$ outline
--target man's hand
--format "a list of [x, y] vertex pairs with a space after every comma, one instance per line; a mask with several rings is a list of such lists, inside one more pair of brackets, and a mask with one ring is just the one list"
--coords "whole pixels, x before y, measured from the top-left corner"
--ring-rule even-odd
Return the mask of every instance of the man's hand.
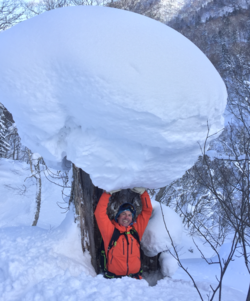
[[140, 194], [140, 195], [144, 193], [146, 190], [146, 188], [140, 187], [135, 187], [131, 189], [132, 191]]
[[112, 195], [112, 194], [117, 192], [122, 190], [120, 189], [116, 189], [118, 190], [113, 190], [109, 192], [106, 193], [108, 193]]

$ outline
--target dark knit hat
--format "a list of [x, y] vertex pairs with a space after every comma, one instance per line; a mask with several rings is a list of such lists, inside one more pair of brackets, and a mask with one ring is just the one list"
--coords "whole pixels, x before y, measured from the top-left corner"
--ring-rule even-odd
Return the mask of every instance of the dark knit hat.
[[130, 203], [126, 203], [122, 204], [119, 208], [117, 213], [115, 217], [115, 221], [118, 222], [118, 218], [120, 214], [124, 211], [130, 211], [132, 213], [132, 217], [134, 218], [136, 214], [136, 210], [134, 206]]

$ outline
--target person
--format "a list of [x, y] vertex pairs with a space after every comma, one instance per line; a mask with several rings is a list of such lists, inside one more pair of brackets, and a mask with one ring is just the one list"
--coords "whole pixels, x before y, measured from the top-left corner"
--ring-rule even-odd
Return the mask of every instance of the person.
[[[152, 212], [152, 207], [150, 198], [145, 188], [138, 187], [131, 190], [140, 194], [142, 205], [142, 211], [133, 223], [133, 218], [135, 218], [136, 212], [134, 206], [129, 203], [125, 203], [120, 206], [114, 220], [110, 220], [107, 214], [107, 208], [111, 194], [120, 190], [111, 191], [110, 193], [104, 191], [101, 197], [96, 208], [95, 213], [96, 220], [103, 239], [105, 252], [107, 261], [106, 262], [106, 270], [104, 276], [106, 278], [119, 278], [123, 276], [128, 276], [139, 279], [142, 279], [140, 271], [141, 271], [141, 258], [140, 245], [135, 236], [135, 232], [140, 242]], [[111, 239], [112, 239], [115, 228], [119, 230], [119, 236], [116, 242], [110, 247], [109, 246]]]

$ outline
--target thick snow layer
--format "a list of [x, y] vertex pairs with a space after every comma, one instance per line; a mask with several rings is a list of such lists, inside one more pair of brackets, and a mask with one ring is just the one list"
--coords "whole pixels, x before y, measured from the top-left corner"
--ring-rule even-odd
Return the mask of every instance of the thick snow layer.
[[163, 215], [164, 215], [164, 220], [161, 212], [160, 203], [152, 200], [153, 211], [150, 219], [141, 241], [143, 250], [146, 255], [151, 257], [155, 256], [159, 253], [166, 250], [171, 249], [171, 241], [168, 234], [163, 221], [165, 220], [166, 225], [173, 240], [176, 245], [180, 244], [182, 240], [183, 227], [181, 219], [176, 212], [172, 209], [162, 204]]
[[[69, 213], [64, 224], [51, 232], [35, 227], [16, 227], [0, 229], [0, 292], [1, 300], [6, 301], [52, 301], [56, 300], [65, 301], [77, 301], [86, 300], [90, 301], [123, 300], [130, 300], [147, 301], [151, 300], [164, 301], [182, 301], [186, 300], [199, 301], [200, 299], [191, 281], [187, 280], [166, 278], [159, 281], [156, 286], [150, 288], [146, 280], [139, 280], [126, 277], [119, 279], [104, 279], [101, 274], [96, 277], [90, 262], [90, 257], [88, 253], [82, 254], [80, 242], [80, 231], [73, 222], [73, 215]], [[232, 301], [244, 301], [246, 297], [245, 294], [226, 286], [223, 295], [223, 300]], [[198, 282], [197, 284], [205, 300], [209, 290], [209, 281]], [[196, 271], [199, 271], [200, 266], [196, 265]]]
[[[185, 274], [179, 268], [171, 280], [167, 277], [157, 282], [157, 273], [148, 276], [146, 280], [157, 285], [151, 288], [145, 280], [138, 280], [125, 277], [121, 279], [109, 280], [104, 279], [101, 275], [95, 276], [88, 253], [82, 254], [80, 239], [80, 231], [74, 222], [72, 211], [62, 215], [55, 203], [57, 198], [61, 199], [61, 194], [56, 185], [44, 179], [43, 183], [47, 191], [46, 198], [43, 199], [39, 221], [40, 225], [52, 225], [57, 228], [50, 230], [30, 226], [34, 214], [29, 215], [30, 206], [34, 203], [35, 192], [31, 187], [27, 187], [27, 195], [23, 197], [6, 188], [5, 184], [17, 187], [22, 186], [22, 182], [29, 174], [26, 164], [10, 160], [0, 159], [0, 271], [0, 301], [57, 301], [81, 301], [132, 300], [145, 301], [149, 300], [168, 301], [182, 301], [186, 300], [199, 301], [200, 299], [192, 284]], [[229, 266], [229, 274], [225, 276], [222, 300], [231, 301], [245, 301], [249, 282], [249, 277], [242, 258], [235, 257], [235, 261], [231, 262]], [[215, 276], [218, 272], [215, 266], [209, 266], [202, 259], [183, 260], [184, 265], [189, 267], [205, 300], [209, 292], [211, 279], [216, 284]], [[181, 245], [186, 250], [190, 248], [190, 243], [183, 239]], [[221, 255], [228, 251], [228, 245], [221, 249]], [[197, 241], [201, 249], [203, 241]], [[169, 267], [171, 272], [173, 261]]]
[[[84, 273], [85, 277], [89, 275], [95, 276], [95, 272], [90, 262], [90, 256], [87, 252], [83, 254], [81, 248], [80, 230], [73, 222], [73, 215], [70, 211], [60, 227], [53, 231], [47, 231], [37, 227], [18, 227], [4, 228], [0, 229], [1, 244], [0, 245], [0, 292], [1, 300], [7, 301], [16, 300], [59, 300], [58, 291], [60, 291], [60, 281], [66, 277], [71, 276], [71, 283], [77, 277]], [[42, 296], [38, 299], [35, 295], [39, 296], [41, 294], [38, 283], [46, 283], [46, 287], [43, 288]], [[48, 284], [51, 280], [57, 282], [57, 286], [52, 291]], [[31, 291], [33, 297], [29, 297]]]
[[0, 99], [13, 115], [23, 142], [35, 152], [39, 152], [47, 161], [58, 162], [65, 156], [85, 171], [90, 174], [94, 184], [107, 190], [139, 186], [154, 188], [161, 187], [181, 176], [195, 161], [200, 151], [197, 141], [204, 141], [207, 130], [207, 119], [211, 127], [211, 133], [222, 128], [223, 122], [222, 116], [226, 103], [227, 95], [225, 85], [215, 69], [203, 53], [192, 43], [174, 30], [152, 19], [130, 12], [105, 7], [69, 7], [48, 12], [24, 22], [2, 33], [0, 37], [1, 46], [0, 51]]
[[[70, 300], [74, 301], [87, 300], [91, 301], [98, 300], [113, 300], [132, 299], [136, 298], [139, 301], [155, 300], [164, 301], [176, 300], [177, 301], [189, 300], [198, 301], [200, 299], [192, 284], [189, 280], [176, 279], [174, 280], [167, 278], [160, 280], [155, 287], [150, 287], [146, 281], [133, 279], [127, 277], [120, 279], [108, 280], [99, 275], [95, 277], [95, 273], [91, 265], [89, 253], [82, 254], [79, 229], [74, 222], [72, 211], [70, 211], [61, 225], [56, 229], [51, 231], [43, 230], [38, 227], [13, 227], [0, 229], [0, 290], [1, 300], [6, 301], [31, 301], [38, 300], [42, 301], [59, 300]], [[228, 301], [241, 301], [245, 300], [245, 294], [233, 289], [226, 287], [223, 297]], [[198, 286], [204, 298], [209, 291], [208, 281], [198, 282]], [[197, 264], [195, 272], [200, 270]]]

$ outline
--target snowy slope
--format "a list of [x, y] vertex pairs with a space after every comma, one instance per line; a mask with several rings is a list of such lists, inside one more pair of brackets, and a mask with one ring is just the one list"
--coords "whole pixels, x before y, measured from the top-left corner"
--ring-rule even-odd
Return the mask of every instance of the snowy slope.
[[[0, 230], [1, 239], [0, 250], [0, 294], [3, 301], [32, 301], [37, 300], [42, 301], [69, 300], [73, 301], [88, 300], [92, 301], [97, 300], [104, 301], [108, 300], [136, 299], [140, 301], [153, 300], [169, 301], [171, 300], [180, 301], [189, 300], [196, 301], [200, 300], [198, 295], [193, 286], [189, 280], [183, 280], [181, 276], [174, 280], [167, 278], [160, 280], [156, 286], [150, 288], [146, 281], [127, 278], [111, 280], [104, 279], [101, 275], [94, 277], [94, 272], [90, 264], [90, 259], [88, 255], [83, 256], [81, 252], [79, 232], [70, 219], [70, 213], [64, 225], [51, 232], [32, 227], [19, 227], [5, 228]], [[232, 301], [241, 301], [245, 300], [245, 294], [227, 287], [223, 296], [223, 300]], [[209, 288], [208, 283], [209, 279], [202, 279], [198, 284], [204, 297], [208, 292]], [[206, 268], [198, 262], [194, 265], [196, 274], [202, 268], [203, 278], [206, 274]]]
[[[36, 183], [34, 178], [31, 178], [30, 166], [24, 162], [0, 158], [0, 194], [1, 198], [0, 205], [0, 227], [7, 227], [30, 226], [33, 222], [36, 210]], [[41, 207], [40, 218], [38, 222], [38, 226], [45, 229], [50, 229], [58, 226], [65, 218], [64, 210], [58, 207], [58, 203], [63, 207], [67, 207], [67, 205], [62, 198], [61, 194], [62, 188], [56, 185], [52, 185], [45, 177], [44, 173], [42, 173], [42, 178]], [[52, 179], [59, 184], [63, 184], [59, 181]], [[69, 190], [65, 189], [65, 194], [69, 193]], [[56, 173], [55, 169], [50, 171]]]
[[227, 97], [226, 88], [218, 73], [207, 58], [197, 47], [176, 31], [152, 19], [126, 11], [101, 7], [69, 7], [50, 11], [21, 23], [1, 34], [0, 63], [1, 67], [0, 82], [0, 98], [13, 115], [23, 142], [34, 152], [38, 152], [45, 158], [47, 163], [58, 162], [65, 156], [89, 174], [94, 184], [106, 190], [139, 186], [154, 188], [162, 187], [179, 177], [192, 166], [200, 152], [197, 141], [203, 142], [207, 132], [207, 120], [211, 126], [212, 133], [223, 127], [223, 114]]
[[[80, 242], [79, 230], [73, 222], [73, 215], [71, 213], [60, 227], [52, 231], [44, 230], [38, 227], [31, 227], [29, 226], [4, 228], [0, 229], [0, 292], [1, 300], [7, 301], [16, 300], [40, 300], [60, 300], [60, 285], [66, 279], [70, 278], [72, 283], [76, 277], [84, 273], [84, 276], [90, 275], [95, 276], [94, 270], [90, 263], [90, 257], [87, 253], [83, 255]], [[55, 285], [52, 290], [48, 285], [48, 282]], [[40, 291], [41, 285], [43, 286], [42, 293]]]
[[[0, 227], [16, 226], [25, 225], [31, 225], [34, 217], [35, 209], [35, 196], [36, 188], [33, 181], [27, 181], [25, 184], [24, 180], [30, 175], [29, 167], [25, 162], [20, 162], [4, 159], [0, 159], [0, 178], [1, 182], [0, 189], [0, 194], [1, 198], [0, 205]], [[26, 186], [26, 193], [22, 194], [24, 191]], [[32, 197], [34, 198], [34, 202], [31, 202]], [[18, 215], [20, 211], [22, 214]]]
[[[35, 227], [29, 226], [33, 215], [29, 215], [29, 210], [34, 202], [33, 190], [24, 200], [18, 195], [13, 195], [12, 190], [5, 190], [4, 184], [15, 185], [22, 185], [22, 181], [28, 174], [25, 164], [3, 159], [0, 159], [0, 190], [1, 194], [0, 203], [0, 291], [1, 301], [32, 301], [36, 300], [43, 301], [79, 301], [86, 300], [90, 301], [123, 300], [134, 300], [145, 301], [149, 300], [168, 301], [184, 301], [189, 300], [196, 301], [200, 300], [198, 295], [190, 281], [179, 268], [172, 279], [167, 277], [159, 281], [156, 286], [150, 287], [146, 281], [127, 278], [110, 280], [106, 280], [100, 275], [96, 276], [90, 262], [90, 255], [82, 253], [80, 242], [80, 232], [74, 221], [72, 210], [62, 216], [60, 207], [54, 207], [56, 197], [60, 198], [60, 191], [53, 193], [56, 186], [50, 182], [46, 184], [48, 195], [47, 202], [42, 203], [42, 212], [52, 211], [53, 216], [40, 215], [40, 225], [53, 225], [54, 229]], [[232, 266], [223, 294], [223, 301], [245, 301], [246, 294], [245, 285], [248, 280], [247, 275], [241, 262], [237, 258]], [[212, 270], [199, 259], [189, 259], [188, 264], [205, 299], [208, 292], [210, 280], [214, 281], [214, 270]], [[190, 246], [190, 241], [183, 244], [186, 249]], [[13, 166], [19, 172], [13, 173]], [[16, 209], [19, 202], [24, 202]], [[10, 209], [16, 210], [13, 215]]]
[[[234, 300], [245, 300], [248, 290], [250, 281], [250, 276], [246, 268], [244, 260], [241, 256], [240, 258], [237, 252], [235, 257], [234, 255], [234, 261], [231, 262], [225, 275], [223, 281], [222, 300], [227, 300], [227, 292], [231, 299], [235, 298]], [[216, 287], [217, 283], [216, 276], [218, 277], [220, 272], [219, 270], [219, 266], [214, 264], [208, 265], [204, 260], [200, 258], [194, 259], [183, 259], [182, 262], [197, 282], [198, 281], [205, 288], [209, 283]], [[178, 269], [172, 277], [177, 280], [179, 279], [183, 279], [187, 281], [190, 279], [186, 273], [182, 270]], [[225, 243], [222, 247], [219, 253], [223, 258], [227, 257], [222, 255], [224, 251], [229, 252], [231, 246], [229, 243]], [[234, 289], [239, 291], [243, 294], [239, 294], [239, 299], [237, 299], [235, 295]], [[219, 260], [215, 257], [211, 257], [214, 262]], [[243, 297], [245, 294], [245, 299]], [[230, 287], [232, 290], [231, 292]]]
[[[199, 151], [196, 142], [205, 136], [207, 118], [212, 124], [212, 130], [218, 129], [223, 123], [222, 116], [226, 99], [224, 84], [212, 66], [198, 49], [179, 34], [161, 24], [138, 15], [105, 8], [71, 8], [46, 13], [23, 23], [1, 34], [0, 62], [1, 66], [0, 83], [0, 97], [6, 101], [6, 105], [14, 115], [24, 143], [31, 147], [33, 151], [39, 151], [51, 164], [60, 161], [65, 155], [90, 174], [95, 184], [107, 189], [134, 186], [158, 187], [179, 176], [194, 162]], [[31, 227], [35, 211], [35, 183], [26, 164], [0, 159], [0, 296], [4, 301], [107, 300], [136, 299], [140, 301], [149, 300], [170, 301], [201, 300], [190, 281], [166, 252], [160, 256], [163, 275], [173, 275], [173, 279], [166, 277], [151, 288], [147, 281], [127, 278], [107, 280], [100, 275], [96, 276], [88, 253], [82, 254], [79, 229], [74, 222], [73, 207], [65, 215], [57, 205], [61, 200], [61, 188], [42, 178], [42, 201], [41, 212], [37, 227]], [[204, 264], [197, 251], [191, 252], [194, 245], [189, 237], [185, 235], [181, 243], [182, 226], [179, 217], [167, 209], [163, 209], [167, 224], [183, 252], [181, 258], [193, 273], [205, 300], [211, 284], [215, 282], [216, 270]], [[236, 258], [235, 264], [230, 265], [229, 276], [224, 280], [223, 301], [245, 300], [248, 277], [241, 259]], [[160, 218], [159, 204], [154, 204], [155, 210], [144, 237], [144, 247], [154, 255], [170, 246]], [[196, 239], [206, 256], [214, 256], [201, 240]], [[24, 179], [26, 190], [24, 194], [20, 195], [23, 190]], [[242, 282], [239, 276], [245, 277]]]

